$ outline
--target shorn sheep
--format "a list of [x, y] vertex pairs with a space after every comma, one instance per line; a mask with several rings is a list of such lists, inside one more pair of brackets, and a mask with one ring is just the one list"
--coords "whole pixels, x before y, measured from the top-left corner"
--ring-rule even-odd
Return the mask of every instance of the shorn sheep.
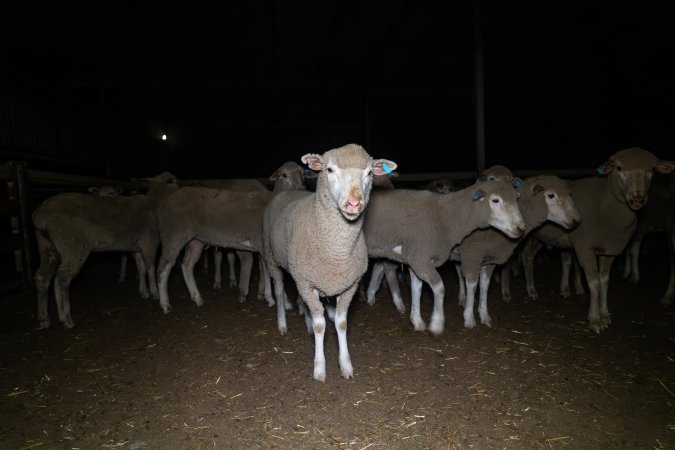
[[[436, 268], [448, 261], [452, 249], [477, 228], [495, 227], [515, 239], [524, 233], [524, 223], [517, 204], [517, 193], [510, 181], [498, 180], [482, 182], [460, 190], [441, 195], [430, 191], [397, 189], [374, 192], [365, 215], [364, 231], [369, 257], [374, 258], [384, 258], [408, 265], [411, 282], [411, 312], [410, 319], [416, 331], [423, 331], [427, 327], [420, 314], [420, 300], [423, 281], [430, 286], [434, 295], [434, 304], [429, 330], [434, 334], [441, 334], [444, 330], [444, 303], [445, 287]], [[399, 310], [403, 309], [402, 299], [393, 299]]]
[[[464, 283], [465, 298], [459, 302], [464, 305], [464, 327], [471, 328], [475, 326], [474, 307], [476, 288], [479, 285], [479, 314], [482, 325], [491, 326], [491, 319], [488, 313], [487, 296], [492, 274], [497, 265], [505, 264], [511, 257], [520, 241], [509, 238], [499, 231], [493, 229], [475, 230], [468, 236], [452, 251], [451, 260], [458, 261], [461, 271], [459, 280], [460, 286]], [[520, 182], [517, 188], [520, 193], [519, 207], [525, 223], [525, 233], [523, 237], [546, 221], [550, 221], [570, 230], [578, 225], [580, 216], [571, 197], [568, 183], [555, 176], [542, 176], [529, 177]]]
[[[155, 277], [155, 257], [159, 242], [157, 223], [157, 205], [169, 194], [177, 188], [176, 179], [172, 174], [166, 172], [147, 180], [151, 183], [146, 195], [102, 197], [83, 193], [68, 193], [58, 194], [45, 200], [34, 212], [32, 216], [39, 251], [40, 263], [35, 275], [35, 281], [38, 304], [38, 320], [41, 328], [49, 328], [48, 305], [49, 286], [54, 278], [54, 292], [59, 319], [67, 329], [76, 325], [71, 316], [69, 286], [72, 280], [79, 272], [90, 253], [107, 251], [138, 252], [143, 256], [136, 262], [143, 265], [138, 269], [143, 275], [139, 280], [142, 297], [157, 296], [157, 287]], [[147, 276], [150, 292], [146, 283]]]
[[364, 211], [368, 204], [374, 176], [380, 176], [397, 168], [395, 163], [385, 159], [374, 159], [359, 145], [349, 144], [321, 154], [306, 154], [300, 159], [312, 169], [319, 172], [315, 192], [284, 191], [276, 195], [266, 207], [263, 220], [264, 256], [273, 281], [277, 305], [278, 330], [283, 336], [287, 331], [284, 284], [284, 269], [293, 277], [299, 294], [309, 311], [304, 313], [307, 322], [311, 314], [311, 326], [315, 339], [315, 351], [313, 377], [319, 381], [326, 381], [326, 372], [324, 350], [325, 310], [320, 298], [336, 296], [336, 306], [333, 317], [339, 342], [339, 364], [343, 378], [353, 378], [353, 369], [347, 345], [347, 314], [350, 303], [368, 264], [368, 255], [362, 229]]
[[[181, 266], [183, 277], [193, 302], [198, 306], [202, 305], [203, 301], [194, 277], [194, 266], [199, 259], [205, 245], [242, 250], [242, 278], [239, 284], [239, 301], [244, 302], [248, 294], [249, 280], [254, 253], [259, 253], [262, 249], [262, 224], [263, 212], [267, 204], [277, 193], [268, 190], [244, 191], [223, 190], [196, 186], [182, 187], [164, 200], [158, 209], [158, 219], [162, 250], [158, 268], [160, 305], [164, 313], [169, 313], [172, 309], [169, 299], [168, 288], [169, 275], [181, 251], [185, 246], [185, 252]], [[282, 188], [294, 187], [301, 189], [305, 186], [301, 171], [295, 171], [296, 180]], [[261, 280], [269, 285], [264, 264], [260, 276]], [[244, 260], [249, 263], [244, 267]]]
[[[610, 271], [614, 259], [624, 251], [637, 226], [636, 212], [645, 205], [654, 170], [664, 173], [672, 172], [675, 167], [672, 162], [660, 160], [652, 153], [644, 149], [635, 147], [619, 151], [610, 157], [607, 162], [598, 168], [598, 175], [575, 180], [570, 183], [573, 200], [581, 215], [580, 225], [572, 230], [566, 230], [551, 224], [545, 224], [530, 235], [523, 249], [523, 257], [528, 295], [536, 299], [533, 281], [533, 260], [538, 250], [544, 245], [565, 249], [573, 249], [584, 272], [590, 293], [588, 318], [589, 328], [597, 333], [607, 328], [611, 323], [607, 300]], [[564, 262], [568, 267], [572, 258], [568, 258]]]

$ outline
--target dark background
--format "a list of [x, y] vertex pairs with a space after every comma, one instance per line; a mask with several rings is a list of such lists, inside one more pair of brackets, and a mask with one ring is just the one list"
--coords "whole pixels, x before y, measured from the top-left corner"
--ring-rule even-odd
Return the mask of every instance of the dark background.
[[362, 143], [373, 156], [396, 160], [401, 174], [476, 170], [476, 66], [477, 30], [481, 30], [484, 74], [486, 165], [504, 164], [515, 170], [594, 168], [619, 149], [638, 145], [673, 160], [675, 25], [674, 2], [498, 2], [393, 0], [386, 2], [344, 1], [261, 1], [237, 2], [202, 0], [163, 2], [91, 2], [87, 3], [4, 1], [0, 16], [0, 148], [2, 160], [26, 160], [30, 168], [117, 178], [152, 175], [168, 169], [181, 178], [267, 177], [282, 162], [352, 142]]

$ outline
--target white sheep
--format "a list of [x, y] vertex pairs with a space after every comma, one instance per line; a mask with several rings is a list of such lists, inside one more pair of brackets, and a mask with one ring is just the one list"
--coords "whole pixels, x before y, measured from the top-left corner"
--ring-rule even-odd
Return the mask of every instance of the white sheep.
[[264, 256], [273, 281], [277, 305], [277, 325], [281, 335], [287, 332], [284, 285], [284, 270], [290, 273], [295, 282], [299, 295], [310, 311], [305, 313], [306, 321], [311, 314], [311, 326], [315, 336], [314, 379], [325, 382], [326, 373], [323, 341], [326, 325], [323, 305], [319, 297], [337, 297], [333, 320], [337, 331], [339, 346], [339, 361], [342, 377], [353, 378], [353, 370], [347, 346], [347, 313], [349, 305], [368, 264], [368, 255], [363, 233], [363, 213], [369, 201], [373, 178], [395, 169], [396, 163], [383, 159], [374, 160], [360, 145], [350, 144], [321, 154], [306, 154], [300, 159], [313, 170], [319, 171], [315, 192], [283, 191], [272, 199], [266, 207], [263, 220]]
[[[277, 192], [267, 190], [243, 191], [225, 190], [194, 186], [182, 187], [164, 200], [158, 210], [158, 218], [162, 249], [158, 270], [159, 276], [159, 293], [160, 305], [165, 314], [171, 311], [168, 292], [168, 279], [172, 268], [181, 250], [186, 247], [181, 266], [183, 277], [193, 302], [200, 307], [204, 303], [194, 277], [194, 266], [199, 259], [205, 245], [234, 249], [240, 251], [241, 269], [241, 276], [239, 284], [239, 301], [243, 302], [247, 298], [254, 253], [259, 253], [262, 248], [262, 218], [265, 205], [281, 190], [291, 188], [301, 189], [305, 186], [300, 166], [294, 162], [283, 165], [283, 181], [274, 181], [278, 185]], [[269, 285], [265, 266], [261, 264], [260, 280], [263, 285]]]
[[[48, 297], [50, 284], [54, 278], [54, 291], [59, 319], [67, 329], [75, 325], [71, 315], [69, 289], [70, 282], [79, 272], [90, 253], [108, 251], [137, 252], [143, 256], [138, 261], [142, 275], [139, 281], [140, 294], [146, 298], [151, 294], [157, 298], [154, 264], [159, 238], [157, 227], [157, 205], [169, 193], [176, 189], [176, 178], [167, 172], [147, 180], [151, 183], [147, 195], [103, 197], [82, 193], [68, 193], [58, 194], [47, 199], [34, 211], [32, 217], [41, 262], [34, 276], [38, 301], [38, 319], [41, 328], [49, 328]], [[150, 289], [149, 293], [146, 281], [146, 275]]]
[[609, 326], [611, 322], [607, 302], [607, 295], [611, 266], [615, 258], [623, 252], [637, 226], [636, 211], [644, 206], [654, 170], [665, 173], [672, 172], [675, 167], [672, 162], [662, 161], [650, 152], [641, 148], [628, 148], [615, 153], [598, 170], [598, 175], [571, 181], [572, 197], [581, 215], [580, 225], [572, 230], [566, 230], [551, 224], [545, 224], [530, 235], [523, 249], [523, 257], [528, 294], [536, 299], [533, 281], [533, 261], [536, 253], [542, 245], [559, 248], [573, 249], [584, 272], [590, 292], [588, 319], [590, 329], [598, 333]]
[[[491, 327], [491, 319], [488, 313], [487, 298], [491, 275], [497, 265], [505, 264], [511, 257], [514, 251], [525, 235], [541, 225], [546, 221], [550, 221], [570, 230], [578, 225], [580, 216], [571, 197], [569, 184], [555, 176], [535, 176], [519, 181], [517, 188], [521, 195], [518, 203], [525, 225], [525, 234], [519, 239], [511, 239], [495, 229], [476, 230], [465, 238], [452, 252], [451, 261], [459, 261], [460, 273], [460, 287], [465, 284], [465, 298], [462, 299], [460, 290], [460, 304], [464, 304], [464, 327], [471, 328], [475, 326], [474, 307], [476, 288], [480, 281], [479, 312], [481, 323]], [[504, 269], [503, 274], [509, 271]]]
[[[443, 306], [445, 290], [442, 279], [436, 268], [443, 264], [449, 259], [451, 250], [475, 229], [494, 226], [514, 238], [523, 235], [524, 223], [517, 205], [517, 192], [509, 181], [497, 180], [473, 185], [463, 189], [443, 195], [423, 190], [385, 190], [373, 193], [370, 205], [365, 215], [364, 229], [369, 257], [386, 259], [409, 265], [412, 295], [410, 319], [416, 331], [427, 329], [420, 313], [420, 299], [423, 281], [429, 284], [434, 294], [434, 306], [429, 329], [435, 335], [444, 331], [444, 315]], [[402, 307], [402, 301], [395, 301], [398, 307]]]

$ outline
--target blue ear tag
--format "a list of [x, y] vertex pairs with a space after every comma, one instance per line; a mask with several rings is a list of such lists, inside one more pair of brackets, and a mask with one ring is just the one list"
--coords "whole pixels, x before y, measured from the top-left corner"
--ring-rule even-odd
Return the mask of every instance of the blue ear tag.
[[521, 186], [521, 180], [519, 178], [515, 178], [513, 179], [514, 185], [517, 189], [518, 188]]
[[391, 174], [393, 171], [393, 170], [389, 168], [389, 166], [385, 163], [383, 163], [382, 166], [387, 173]]
[[605, 165], [601, 165], [597, 170], [598, 173], [604, 175], [606, 172], [606, 167]]
[[472, 199], [473, 201], [477, 200], [482, 196], [481, 191], [477, 190], [478, 191], [474, 191], [472, 195]]

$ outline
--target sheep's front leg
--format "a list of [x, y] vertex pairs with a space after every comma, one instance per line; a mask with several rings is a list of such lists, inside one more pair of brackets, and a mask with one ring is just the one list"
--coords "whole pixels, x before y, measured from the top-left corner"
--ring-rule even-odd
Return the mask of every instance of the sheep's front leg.
[[560, 293], [562, 298], [569, 298], [570, 296], [569, 278], [572, 265], [573, 251], [565, 249], [561, 249], [560, 251], [562, 270], [560, 285]]
[[527, 239], [522, 250], [522, 254], [527, 293], [529, 297], [534, 300], [536, 300], [538, 296], [534, 284], [534, 260], [538, 251], [544, 246], [541, 242], [532, 237]]
[[501, 292], [502, 298], [506, 303], [510, 302], [512, 298], [510, 286], [511, 277], [512, 271], [512, 267], [516, 265], [513, 259], [509, 259], [500, 269], [501, 288]]
[[342, 294], [337, 296], [336, 303], [335, 316], [334, 320], [339, 344], [339, 362], [342, 376], [346, 379], [353, 378], [353, 368], [348, 350], [347, 335], [347, 312], [352, 299], [358, 285], [356, 282], [354, 285]]
[[590, 294], [588, 318], [590, 328], [594, 331], [599, 334], [601, 330], [605, 328], [601, 319], [600, 312], [600, 281], [598, 271], [598, 267], [597, 258], [592, 249], [585, 248], [575, 248], [580, 264], [584, 271], [589, 288]]
[[599, 269], [600, 291], [600, 318], [603, 328], [607, 328], [611, 322], [610, 315], [608, 308], [607, 298], [611, 267], [615, 257], [613, 256], [599, 256]]
[[[325, 310], [320, 300], [318, 291], [305, 284], [301, 284], [296, 281], [297, 287], [302, 299], [307, 306], [312, 319], [312, 324], [315, 340], [315, 345], [314, 368], [313, 377], [318, 381], [326, 382], [326, 372], [324, 348], [324, 338], [326, 325], [325, 314]], [[345, 328], [346, 326], [346, 316], [345, 318]], [[279, 297], [276, 302], [279, 303]]]
[[465, 277], [463, 279], [466, 285], [466, 298], [463, 315], [465, 328], [474, 328], [476, 324], [474, 314], [475, 293], [478, 282], [478, 277], [476, 273], [465, 273]]

